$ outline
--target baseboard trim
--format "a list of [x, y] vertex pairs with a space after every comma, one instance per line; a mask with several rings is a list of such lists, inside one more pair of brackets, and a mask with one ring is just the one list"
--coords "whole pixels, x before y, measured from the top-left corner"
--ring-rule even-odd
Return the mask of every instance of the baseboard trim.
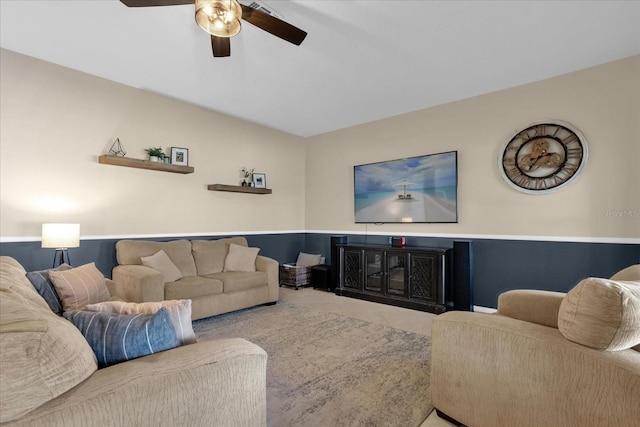
[[498, 312], [497, 311], [497, 309], [489, 307], [480, 306], [474, 305], [473, 308], [474, 308], [474, 312], [485, 313], [489, 313], [489, 314]]

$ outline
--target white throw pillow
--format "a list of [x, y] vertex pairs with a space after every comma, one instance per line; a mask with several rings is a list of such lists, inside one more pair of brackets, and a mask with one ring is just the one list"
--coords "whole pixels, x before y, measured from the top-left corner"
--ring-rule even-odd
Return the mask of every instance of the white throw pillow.
[[310, 267], [313, 266], [322, 264], [322, 257], [319, 253], [318, 255], [313, 254], [309, 254], [300, 252], [296, 262], [296, 266]]
[[164, 251], [160, 250], [153, 255], [145, 257], [141, 257], [141, 261], [143, 265], [154, 269], [162, 273], [164, 277], [164, 283], [173, 282], [182, 278], [183, 276], [181, 272]]
[[192, 301], [189, 299], [182, 300], [169, 300], [157, 302], [152, 302], [138, 303], [118, 301], [109, 301], [96, 304], [91, 304], [86, 306], [85, 310], [90, 311], [96, 311], [126, 315], [135, 314], [154, 314], [162, 308], [166, 308], [168, 314], [176, 333], [178, 339], [182, 345], [198, 342], [193, 330], [191, 317], [192, 311]]
[[229, 244], [229, 251], [225, 259], [224, 270], [226, 272], [232, 271], [239, 272], [256, 272], [255, 262], [260, 249], [242, 246], [234, 244]]

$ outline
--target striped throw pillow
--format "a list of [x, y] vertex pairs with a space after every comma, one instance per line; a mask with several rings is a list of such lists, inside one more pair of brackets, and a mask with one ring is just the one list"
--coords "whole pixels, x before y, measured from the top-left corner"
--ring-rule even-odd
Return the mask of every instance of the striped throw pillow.
[[191, 344], [197, 342], [195, 334], [193, 330], [191, 317], [192, 315], [192, 301], [189, 299], [181, 300], [168, 300], [157, 302], [147, 302], [141, 303], [118, 301], [108, 301], [100, 303], [87, 305], [84, 310], [88, 311], [113, 313], [125, 315], [136, 314], [153, 314], [164, 307], [167, 311], [181, 345]]
[[110, 300], [111, 297], [107, 288], [104, 276], [96, 267], [94, 262], [64, 271], [50, 271], [49, 276], [62, 303], [64, 311], [82, 310], [86, 305]]
[[166, 309], [162, 308], [152, 315], [143, 314], [129, 315], [120, 315], [111, 313], [82, 311], [66, 312], [62, 315], [77, 327], [83, 335], [96, 355], [99, 369], [105, 367], [179, 346], [179, 342]]

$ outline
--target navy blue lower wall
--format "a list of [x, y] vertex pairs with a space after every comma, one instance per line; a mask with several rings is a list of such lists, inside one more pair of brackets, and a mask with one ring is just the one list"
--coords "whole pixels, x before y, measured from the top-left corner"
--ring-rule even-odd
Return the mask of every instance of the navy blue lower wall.
[[[499, 294], [505, 291], [515, 289], [536, 289], [567, 292], [582, 279], [588, 277], [609, 277], [618, 271], [630, 265], [640, 263], [640, 244], [587, 243], [485, 239], [450, 239], [407, 236], [407, 246], [441, 247], [452, 248], [454, 240], [473, 241], [473, 301], [475, 305], [496, 308]], [[306, 252], [330, 254], [330, 235], [320, 234], [306, 234]], [[388, 244], [388, 236], [346, 235], [349, 243]]]
[[[474, 250], [473, 281], [474, 291], [473, 296], [475, 305], [496, 308], [499, 293], [513, 289], [539, 289], [566, 292], [585, 277], [609, 277], [617, 271], [627, 266], [640, 263], [640, 245], [632, 244], [557, 242], [489, 239], [463, 239], [472, 241]], [[254, 234], [245, 236], [251, 246], [261, 248], [260, 254], [274, 259], [281, 263], [295, 261], [299, 252], [320, 253], [330, 262], [330, 234], [311, 233]], [[94, 261], [106, 277], [111, 277], [111, 270], [116, 264], [115, 247], [116, 239], [82, 240], [80, 248], [69, 249], [71, 263], [77, 266]], [[41, 248], [39, 242], [0, 243], [0, 254], [14, 257], [29, 271], [50, 268], [53, 261], [54, 250]], [[454, 239], [408, 236], [406, 241], [408, 246], [452, 247]], [[346, 235], [349, 243], [385, 244], [389, 239], [385, 236]], [[213, 239], [217, 236], [189, 237], [188, 239]], [[152, 239], [160, 241], [169, 239]]]

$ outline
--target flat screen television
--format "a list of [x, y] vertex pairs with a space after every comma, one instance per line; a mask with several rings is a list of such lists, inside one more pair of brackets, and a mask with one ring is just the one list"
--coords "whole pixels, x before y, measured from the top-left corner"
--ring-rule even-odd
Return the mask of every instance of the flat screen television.
[[457, 151], [446, 152], [354, 166], [354, 199], [356, 223], [457, 223]]

